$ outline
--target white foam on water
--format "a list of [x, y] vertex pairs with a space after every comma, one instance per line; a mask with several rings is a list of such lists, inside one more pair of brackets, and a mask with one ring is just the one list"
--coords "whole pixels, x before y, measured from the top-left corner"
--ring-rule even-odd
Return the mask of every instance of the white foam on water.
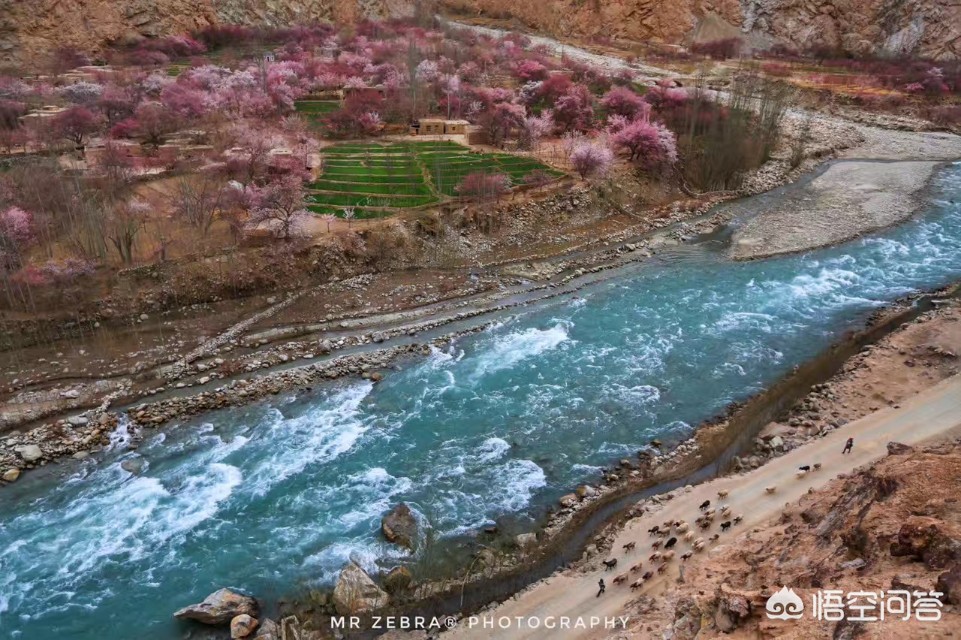
[[618, 398], [627, 403], [633, 406], [642, 405], [649, 405], [658, 402], [661, 396], [660, 390], [656, 387], [649, 385], [639, 385], [631, 387], [627, 387], [619, 385], [613, 385], [612, 389]]
[[260, 458], [249, 474], [249, 489], [256, 495], [263, 495], [272, 487], [286, 479], [300, 473], [309, 465], [332, 460], [352, 449], [369, 427], [361, 421], [360, 404], [371, 394], [373, 383], [366, 381], [345, 388], [333, 394], [330, 398], [298, 417], [288, 418], [276, 410], [272, 411], [269, 422], [258, 427], [259, 436], [267, 445], [267, 455]]
[[483, 463], [492, 462], [504, 456], [510, 449], [510, 444], [501, 438], [495, 437], [491, 437], [484, 441], [476, 450], [476, 458], [478, 462]]
[[473, 373], [473, 378], [480, 378], [487, 374], [511, 368], [527, 359], [541, 354], [552, 349], [569, 340], [568, 328], [561, 322], [548, 329], [531, 328], [517, 331], [495, 338], [490, 346], [475, 357], [477, 361]]

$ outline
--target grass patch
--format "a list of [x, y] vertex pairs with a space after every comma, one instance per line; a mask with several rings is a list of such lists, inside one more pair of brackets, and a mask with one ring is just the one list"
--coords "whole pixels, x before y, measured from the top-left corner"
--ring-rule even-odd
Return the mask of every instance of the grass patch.
[[321, 150], [324, 157], [324, 171], [320, 179], [310, 185], [309, 209], [314, 212], [341, 215], [343, 207], [356, 207], [360, 210], [371, 211], [380, 216], [386, 213], [377, 209], [399, 209], [423, 206], [439, 202], [442, 198], [457, 195], [456, 188], [467, 175], [478, 172], [507, 174], [514, 185], [523, 184], [526, 177], [534, 171], [542, 171], [553, 177], [565, 175], [531, 158], [515, 156], [503, 153], [475, 153], [469, 148], [455, 142], [441, 141], [406, 141], [397, 143], [344, 143], [332, 145]]

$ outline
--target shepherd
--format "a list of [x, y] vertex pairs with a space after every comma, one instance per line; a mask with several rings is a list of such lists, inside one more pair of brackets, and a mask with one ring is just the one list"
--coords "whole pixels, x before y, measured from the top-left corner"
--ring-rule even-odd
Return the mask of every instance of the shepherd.
[[853, 437], [847, 438], [847, 440], [844, 448], [841, 455], [847, 454], [851, 452], [853, 448], [854, 441]]
[[606, 592], [606, 586], [603, 578], [601, 578], [598, 583], [599, 589], [599, 590], [596, 597], [601, 597], [599, 596]]

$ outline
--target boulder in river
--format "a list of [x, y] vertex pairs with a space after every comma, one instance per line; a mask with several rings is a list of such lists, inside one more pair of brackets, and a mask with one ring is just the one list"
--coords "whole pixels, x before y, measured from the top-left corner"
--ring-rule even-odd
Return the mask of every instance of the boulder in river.
[[242, 594], [227, 588], [222, 588], [208, 596], [200, 603], [187, 606], [175, 612], [174, 617], [182, 619], [191, 619], [205, 624], [216, 625], [228, 624], [234, 617], [245, 614], [255, 618], [259, 612], [258, 602], [253, 597]]
[[240, 640], [248, 638], [252, 635], [259, 625], [259, 621], [255, 618], [247, 614], [241, 614], [232, 618], [230, 622], [230, 631], [232, 640]]
[[4, 481], [9, 482], [15, 482], [19, 477], [21, 473], [19, 469], [15, 468], [7, 469], [0, 478]]
[[121, 461], [121, 468], [129, 473], [136, 475], [140, 475], [144, 469], [145, 461], [141, 456], [135, 456]]
[[387, 605], [389, 600], [388, 594], [377, 585], [365, 570], [352, 560], [342, 570], [333, 593], [333, 602], [337, 612], [341, 615], [350, 615], [381, 608]]
[[396, 506], [382, 518], [381, 528], [384, 535], [388, 541], [408, 548], [413, 550], [416, 545], [418, 525], [412, 511], [406, 503], [401, 503]]

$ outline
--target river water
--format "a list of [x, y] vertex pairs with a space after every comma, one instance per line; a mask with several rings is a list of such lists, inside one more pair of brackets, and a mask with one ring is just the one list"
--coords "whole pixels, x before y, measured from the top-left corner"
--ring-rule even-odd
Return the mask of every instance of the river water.
[[[620, 457], [630, 457], [653, 438], [679, 439], [730, 403], [756, 393], [860, 324], [871, 311], [919, 288], [933, 288], [961, 279], [961, 165], [952, 165], [934, 180], [927, 212], [898, 227], [839, 247], [758, 262], [732, 263], [710, 243], [679, 248], [579, 293], [530, 308], [497, 325], [393, 371], [379, 385], [352, 380], [217, 413], [150, 435], [135, 454], [120, 443], [98, 459], [64, 465], [56, 471], [29, 474], [0, 493], [0, 636], [30, 640], [178, 637], [182, 630], [170, 613], [227, 584], [272, 599], [313, 584], [330, 584], [348, 556], [373, 570], [404, 558], [404, 553], [378, 539], [379, 517], [401, 499], [411, 504], [437, 540], [452, 539], [506, 516], [515, 521], [540, 512], [579, 482], [596, 480], [598, 467]], [[119, 463], [142, 456], [143, 472], [132, 476]]]

